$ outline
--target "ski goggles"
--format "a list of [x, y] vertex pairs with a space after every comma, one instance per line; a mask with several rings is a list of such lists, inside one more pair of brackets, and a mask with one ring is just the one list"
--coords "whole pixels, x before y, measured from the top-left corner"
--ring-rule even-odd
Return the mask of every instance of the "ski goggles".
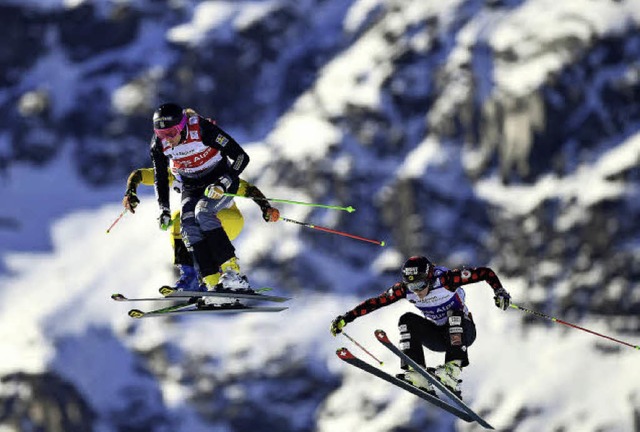
[[413, 292], [419, 292], [427, 288], [431, 289], [433, 285], [434, 281], [427, 275], [423, 275], [425, 276], [417, 277], [413, 276], [409, 277], [403, 277], [403, 282], [407, 289]]
[[167, 128], [159, 129], [154, 129], [155, 134], [161, 139], [166, 140], [173, 140], [176, 136], [180, 134], [186, 125], [187, 121], [187, 116], [183, 115], [181, 121], [176, 125]]
[[415, 292], [421, 291], [427, 287], [427, 282], [423, 280], [420, 280], [420, 281], [405, 283], [406, 286], [410, 291]]

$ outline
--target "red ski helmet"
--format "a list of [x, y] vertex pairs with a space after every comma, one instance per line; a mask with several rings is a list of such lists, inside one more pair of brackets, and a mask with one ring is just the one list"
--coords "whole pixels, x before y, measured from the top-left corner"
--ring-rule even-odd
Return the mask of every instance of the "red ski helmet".
[[171, 140], [177, 135], [181, 133], [186, 125], [187, 121], [187, 117], [182, 107], [174, 103], [166, 103], [159, 106], [154, 113], [153, 118], [153, 123], [154, 131], [159, 138], [167, 140]]
[[434, 266], [430, 260], [423, 256], [412, 256], [402, 265], [402, 280], [406, 287], [413, 292], [421, 291], [426, 288], [430, 289], [433, 284]]

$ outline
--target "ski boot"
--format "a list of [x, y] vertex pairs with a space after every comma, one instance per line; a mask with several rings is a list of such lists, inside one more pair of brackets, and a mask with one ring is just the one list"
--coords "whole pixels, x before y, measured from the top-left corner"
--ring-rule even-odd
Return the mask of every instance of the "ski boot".
[[[233, 292], [247, 294], [256, 293], [251, 288], [249, 283], [246, 277], [240, 273], [240, 268], [235, 257], [220, 265], [221, 272], [204, 277], [203, 281], [206, 285], [209, 291], [228, 292]], [[243, 306], [238, 299], [213, 297], [203, 297], [202, 301], [198, 303], [202, 307], [217, 305], [222, 305], [226, 307], [239, 307]]]
[[422, 375], [416, 371], [411, 368], [407, 371], [396, 375], [396, 377], [416, 387], [433, 396], [438, 397], [432, 384]]
[[[220, 298], [212, 297], [199, 297], [197, 304], [198, 308], [213, 308], [221, 306], [221, 305], [230, 304], [233, 299]], [[214, 291], [209, 287], [214, 287], [218, 284], [221, 274], [220, 273], [216, 273], [204, 277], [199, 288], [203, 291]]]
[[[220, 269], [222, 274], [219, 278], [219, 282], [212, 288], [217, 291], [242, 293], [249, 294], [256, 293], [251, 287], [246, 276], [241, 274], [239, 265], [237, 263], [237, 258], [234, 257], [221, 265]], [[212, 289], [208, 282], [207, 286]]]
[[197, 273], [196, 269], [192, 266], [183, 264], [176, 265], [180, 273], [180, 278], [175, 282], [174, 288], [178, 291], [200, 291], [199, 282]]
[[443, 384], [449, 389], [459, 398], [462, 400], [461, 389], [460, 384], [463, 380], [459, 379], [462, 369], [460, 365], [460, 360], [452, 360], [436, 368], [432, 373]]

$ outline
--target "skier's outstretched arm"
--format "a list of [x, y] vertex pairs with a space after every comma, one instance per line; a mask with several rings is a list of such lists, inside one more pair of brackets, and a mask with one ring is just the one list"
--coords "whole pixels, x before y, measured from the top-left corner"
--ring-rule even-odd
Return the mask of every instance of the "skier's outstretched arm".
[[396, 284], [377, 297], [369, 298], [344, 314], [337, 317], [332, 321], [330, 329], [331, 333], [335, 336], [340, 333], [345, 326], [359, 317], [367, 314], [387, 305], [394, 303], [399, 300], [406, 297], [406, 287], [401, 283], [396, 283]]
[[496, 273], [490, 267], [477, 267], [473, 268], [465, 268], [448, 271], [445, 275], [441, 276], [441, 283], [448, 289], [454, 290], [458, 286], [484, 281], [491, 286], [494, 292], [494, 303], [500, 309], [505, 310], [509, 307], [511, 296], [502, 285]]
[[263, 219], [267, 222], [278, 222], [280, 215], [279, 210], [271, 205], [259, 188], [254, 185], [247, 182], [246, 190], [244, 195], [251, 198], [260, 208], [262, 212]]
[[135, 213], [135, 209], [140, 202], [140, 200], [137, 195], [137, 189], [140, 184], [151, 186], [154, 184], [154, 177], [153, 168], [140, 168], [131, 172], [127, 180], [126, 190], [122, 202], [123, 206], [132, 213]]
[[162, 142], [154, 134], [152, 141], [150, 153], [154, 169], [154, 187], [160, 211], [161, 212], [158, 218], [159, 228], [166, 231], [172, 224], [170, 211], [169, 192], [169, 160], [164, 154], [162, 148]]

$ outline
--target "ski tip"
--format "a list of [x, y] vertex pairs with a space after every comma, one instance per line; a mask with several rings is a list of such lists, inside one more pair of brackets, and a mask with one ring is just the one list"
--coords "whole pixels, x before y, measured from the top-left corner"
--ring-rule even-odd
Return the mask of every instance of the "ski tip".
[[128, 312], [128, 315], [133, 318], [142, 318], [145, 314], [144, 312], [137, 309], [133, 309]]
[[344, 360], [346, 359], [350, 359], [355, 358], [346, 347], [343, 347], [336, 350], [336, 354], [339, 358]]
[[380, 244], [381, 247], [383, 247], [387, 244], [383, 241], [381, 241]]
[[159, 293], [164, 296], [167, 296], [176, 291], [175, 289], [169, 286], [163, 286], [159, 288]]
[[351, 206], [350, 206], [346, 208], [347, 212], [352, 213], [356, 211], [356, 209]]
[[123, 295], [119, 293], [115, 293], [111, 295], [111, 297], [112, 299], [118, 301], [122, 301], [126, 300], [126, 297]]
[[374, 333], [376, 338], [380, 341], [385, 342], [389, 342], [389, 340], [386, 334], [386, 332], [380, 329], [377, 329]]

